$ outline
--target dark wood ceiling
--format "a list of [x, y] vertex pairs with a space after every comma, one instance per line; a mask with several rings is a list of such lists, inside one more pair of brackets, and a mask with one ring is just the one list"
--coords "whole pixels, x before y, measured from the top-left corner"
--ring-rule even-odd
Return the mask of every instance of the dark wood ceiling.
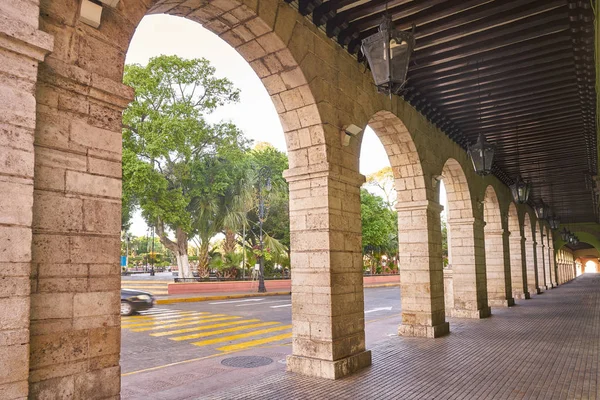
[[479, 131], [498, 146], [494, 174], [506, 184], [511, 184], [518, 173], [533, 182], [533, 199], [548, 202], [565, 222], [589, 222], [598, 220], [594, 177], [597, 173], [595, 68], [594, 63], [594, 17], [590, 0], [392, 0], [388, 1], [320, 0], [286, 0], [357, 58], [357, 62], [364, 62], [360, 49], [361, 40], [376, 32], [384, 13], [389, 12], [397, 26], [406, 31], [416, 24], [416, 48], [412, 58], [403, 97], [463, 148], [475, 142]]

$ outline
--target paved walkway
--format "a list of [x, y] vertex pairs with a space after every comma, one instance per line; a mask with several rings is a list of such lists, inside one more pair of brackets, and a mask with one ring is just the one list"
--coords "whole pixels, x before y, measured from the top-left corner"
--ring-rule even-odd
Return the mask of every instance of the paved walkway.
[[[517, 306], [507, 309], [494, 309], [492, 318], [481, 320], [450, 319], [451, 335], [436, 340], [393, 337], [372, 346], [373, 366], [360, 373], [338, 381], [332, 381], [310, 378], [285, 372], [283, 365], [276, 362], [268, 366], [251, 369], [239, 369], [220, 365], [221, 359], [231, 357], [227, 355], [174, 367], [186, 370], [187, 383], [170, 392], [155, 393], [155, 399], [451, 399], [600, 399], [599, 387], [600, 381], [599, 361], [600, 353], [600, 274], [587, 274], [571, 282], [528, 300], [518, 301]], [[263, 355], [272, 357], [277, 361], [280, 354], [276, 349], [266, 349]]]

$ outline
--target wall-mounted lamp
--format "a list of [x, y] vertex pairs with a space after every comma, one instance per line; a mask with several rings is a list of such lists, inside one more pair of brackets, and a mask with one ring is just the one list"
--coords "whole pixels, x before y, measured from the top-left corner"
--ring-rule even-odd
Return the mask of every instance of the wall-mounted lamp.
[[347, 146], [351, 143], [350, 142], [351, 137], [356, 136], [362, 132], [361, 128], [353, 124], [350, 124], [342, 129], [341, 134], [340, 132], [342, 146]]
[[114, 8], [117, 6], [120, 0], [82, 0], [80, 12], [80, 16], [79, 20], [84, 23], [97, 29], [100, 26], [102, 13], [102, 4]]

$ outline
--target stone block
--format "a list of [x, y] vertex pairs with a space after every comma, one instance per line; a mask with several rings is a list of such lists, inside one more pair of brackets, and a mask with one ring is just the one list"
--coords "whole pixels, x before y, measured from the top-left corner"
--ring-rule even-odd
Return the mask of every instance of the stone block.
[[112, 178], [73, 171], [66, 171], [66, 191], [69, 192], [85, 194], [95, 196], [100, 196], [116, 198], [121, 198], [121, 180]]
[[74, 317], [102, 316], [115, 314], [119, 309], [120, 303], [120, 298], [118, 290], [107, 292], [100, 292], [78, 293], [75, 294], [73, 300], [73, 313]]
[[46, 380], [39, 382], [33, 382], [30, 386], [30, 398], [41, 399], [72, 399], [75, 393], [74, 384], [74, 376], [65, 376]]
[[33, 186], [31, 181], [19, 178], [5, 177], [0, 177], [0, 191], [3, 195], [0, 198], [0, 224], [30, 226], [32, 218], [33, 194]]
[[31, 350], [30, 357], [32, 369], [38, 369], [45, 366], [58, 366], [63, 363], [69, 363], [84, 360], [88, 357], [89, 348], [88, 337], [88, 332], [84, 330], [72, 331], [36, 336], [31, 336]]
[[31, 295], [31, 320], [65, 319], [73, 318], [73, 293], [35, 293]]
[[333, 361], [307, 357], [303, 356], [291, 355], [286, 358], [286, 367], [287, 371], [309, 376], [334, 380], [339, 379], [356, 372], [371, 365], [371, 352], [367, 350], [343, 359]]
[[111, 177], [122, 178], [122, 168], [121, 163], [96, 158], [92, 157], [88, 157], [88, 172], [94, 174], [107, 176]]
[[29, 262], [31, 259], [31, 246], [32, 236], [31, 229], [26, 227], [8, 226], [0, 226], [0, 259], [4, 262]]
[[101, 399], [105, 399], [113, 396], [117, 396], [120, 392], [120, 366], [92, 371], [75, 376], [75, 390], [74, 399], [88, 400]]
[[104, 264], [114, 262], [119, 260], [120, 250], [120, 238], [116, 237], [108, 237], [86, 236], [80, 235], [82, 236], [74, 236], [70, 237], [70, 243], [69, 256], [72, 261], [80, 263], [95, 263]]
[[28, 375], [28, 364], [26, 361], [28, 358], [29, 348], [26, 342], [23, 344], [19, 344], [8, 346], [0, 346], [0, 365], [4, 366], [0, 370], [0, 385], [2, 385], [22, 380], [27, 381]]
[[120, 215], [121, 211], [121, 207], [120, 202], [100, 200], [89, 200], [87, 199], [83, 201], [83, 216], [84, 230], [90, 232], [117, 234], [120, 232], [121, 223], [121, 219]]
[[36, 229], [56, 232], [75, 231], [81, 230], [83, 226], [83, 219], [82, 200], [54, 193], [37, 190], [34, 195], [34, 212], [33, 225]]

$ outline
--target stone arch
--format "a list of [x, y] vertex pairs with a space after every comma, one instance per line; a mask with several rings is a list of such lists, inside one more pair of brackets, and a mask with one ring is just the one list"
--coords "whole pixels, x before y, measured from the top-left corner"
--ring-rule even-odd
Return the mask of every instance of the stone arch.
[[441, 236], [440, 215], [441, 207], [435, 202], [429, 201], [431, 194], [427, 189], [420, 157], [411, 134], [404, 123], [395, 115], [388, 111], [379, 111], [372, 116], [368, 123], [382, 143], [388, 156], [394, 176], [397, 199], [399, 241], [399, 266], [401, 278], [402, 323], [399, 329], [399, 335], [437, 337], [448, 332], [449, 326], [445, 319], [442, 260], [441, 255]]
[[531, 218], [526, 211], [523, 218], [523, 235], [525, 242], [524, 244], [525, 250], [526, 280], [529, 294], [538, 294], [537, 285], [536, 258], [535, 255], [535, 242], [534, 231]]
[[[286, 137], [290, 168], [285, 175], [290, 184], [292, 260], [294, 268], [293, 295], [293, 355], [287, 365], [291, 370], [336, 378], [370, 364], [370, 353], [365, 351], [360, 232], [360, 224], [347, 224], [349, 220], [360, 220], [359, 188], [363, 178], [353, 170], [341, 170], [342, 159], [333, 167], [327, 149], [332, 142], [339, 148], [339, 130], [332, 116], [325, 125], [321, 117], [323, 113], [308, 82], [318, 74], [315, 52], [302, 44], [312, 33], [294, 9], [283, 3], [260, 7], [256, 1], [230, 0], [204, 2], [127, 0], [119, 2], [117, 8], [104, 7], [101, 26], [97, 30], [78, 22], [78, 9], [54, 0], [41, 3], [40, 28], [54, 36], [54, 52], [40, 65], [37, 86], [37, 123], [35, 135], [35, 170], [33, 214], [33, 279], [40, 284], [33, 288], [31, 298], [30, 393], [32, 397], [51, 386], [60, 389], [63, 381], [80, 382], [74, 390], [83, 398], [118, 396], [120, 319], [118, 313], [121, 174], [121, 113], [132, 98], [132, 90], [121, 83], [127, 48], [137, 25], [144, 15], [163, 13], [185, 17], [201, 23], [235, 48], [248, 61], [267, 89], [280, 117]], [[312, 307], [313, 296], [301, 296], [319, 286], [320, 307]], [[58, 278], [74, 285], [59, 290], [50, 282]], [[81, 342], [94, 349], [95, 354], [82, 354], [76, 350]], [[317, 359], [323, 359], [323, 368], [318, 371], [305, 366]], [[96, 371], [80, 370], [76, 365], [100, 365]], [[107, 388], [101, 393], [90, 393], [101, 386]], [[76, 286], [82, 275], [86, 286]], [[94, 305], [83, 311], [79, 304]], [[55, 359], [68, 360], [59, 365]]]
[[452, 288], [455, 307], [451, 311], [453, 317], [483, 318], [490, 315], [490, 309], [488, 305], [486, 277], [483, 221], [475, 216], [471, 199], [469, 184], [461, 164], [453, 158], [449, 158], [445, 163], [441, 172], [446, 190], [449, 210], [447, 227], [449, 241], [448, 245], [452, 255]]
[[510, 233], [509, 240], [510, 246], [511, 278], [513, 298], [518, 299], [524, 299], [529, 298], [529, 293], [527, 285], [526, 260], [524, 250], [525, 239], [523, 235], [517, 208], [515, 204], [511, 202], [508, 209], [508, 225]]
[[511, 292], [510, 258], [509, 251], [508, 235], [503, 228], [499, 201], [493, 186], [488, 185], [485, 191], [483, 203], [483, 215], [485, 224], [484, 228], [485, 248], [485, 259], [487, 282], [487, 293], [490, 306], [508, 306], [514, 304]]

